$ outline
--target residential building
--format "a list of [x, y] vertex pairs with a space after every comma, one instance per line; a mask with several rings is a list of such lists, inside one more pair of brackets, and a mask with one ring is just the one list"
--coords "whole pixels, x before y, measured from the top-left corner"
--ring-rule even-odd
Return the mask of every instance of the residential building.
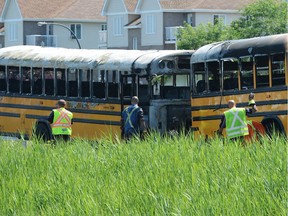
[[[78, 41], [82, 48], [93, 49], [106, 48], [106, 17], [101, 16], [101, 12], [104, 0], [36, 0], [6, 0], [1, 15], [1, 20], [4, 24], [5, 32], [4, 46], [25, 45], [34, 45], [51, 46], [71, 48], [80, 48]], [[38, 26], [38, 22], [45, 22], [43, 26]]]
[[194, 27], [201, 24], [214, 23], [220, 20], [224, 22], [224, 24], [228, 25], [234, 20], [240, 18], [240, 9], [254, 1], [252, 0], [230, 0], [228, 4], [226, 0], [141, 0], [105, 0], [102, 11], [102, 15], [107, 17], [107, 32], [108, 36], [107, 41], [107, 48], [140, 49], [176, 49], [176, 36], [178, 29], [182, 27], [185, 21]]

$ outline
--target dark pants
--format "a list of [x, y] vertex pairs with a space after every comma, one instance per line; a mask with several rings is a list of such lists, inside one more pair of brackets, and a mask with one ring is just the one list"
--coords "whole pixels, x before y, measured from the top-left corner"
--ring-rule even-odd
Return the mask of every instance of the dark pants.
[[65, 141], [66, 142], [70, 141], [70, 135], [52, 135], [54, 136], [54, 140], [58, 142], [61, 141]]

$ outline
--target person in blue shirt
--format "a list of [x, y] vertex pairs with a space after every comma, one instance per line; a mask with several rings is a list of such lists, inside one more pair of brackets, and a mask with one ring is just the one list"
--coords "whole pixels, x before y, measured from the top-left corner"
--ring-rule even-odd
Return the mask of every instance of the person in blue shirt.
[[121, 124], [122, 135], [124, 136], [124, 139], [130, 139], [131, 137], [140, 135], [142, 132], [146, 130], [146, 127], [144, 119], [143, 112], [142, 108], [138, 106], [139, 100], [137, 96], [133, 96], [131, 99], [131, 105], [125, 108], [122, 113]]

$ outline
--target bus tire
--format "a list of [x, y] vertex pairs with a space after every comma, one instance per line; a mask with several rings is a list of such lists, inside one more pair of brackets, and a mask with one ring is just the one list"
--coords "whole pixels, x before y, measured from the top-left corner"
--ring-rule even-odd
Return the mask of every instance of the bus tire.
[[51, 130], [49, 130], [49, 126], [43, 122], [38, 122], [36, 125], [35, 132], [35, 137], [36, 135], [37, 139], [39, 139], [43, 140], [44, 142], [48, 142], [47, 141], [52, 139]]
[[265, 128], [266, 134], [271, 137], [273, 133], [279, 134], [283, 134], [284, 132], [284, 128], [279, 118], [275, 116], [273, 117], [268, 117], [263, 119], [261, 123], [262, 123]]

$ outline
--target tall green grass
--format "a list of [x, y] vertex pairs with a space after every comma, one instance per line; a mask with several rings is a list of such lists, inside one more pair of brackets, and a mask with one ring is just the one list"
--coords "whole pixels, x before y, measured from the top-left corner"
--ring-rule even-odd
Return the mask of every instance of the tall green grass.
[[109, 138], [93, 142], [79, 139], [69, 144], [61, 143], [54, 146], [34, 140], [25, 147], [22, 142], [0, 141], [0, 215], [127, 215], [254, 215], [287, 215], [287, 138], [276, 136], [246, 146], [218, 138], [208, 142], [203, 139], [194, 140], [192, 136], [181, 135], [177, 137], [161, 137], [157, 134], [153, 134], [143, 141], [136, 139], [126, 142]]

